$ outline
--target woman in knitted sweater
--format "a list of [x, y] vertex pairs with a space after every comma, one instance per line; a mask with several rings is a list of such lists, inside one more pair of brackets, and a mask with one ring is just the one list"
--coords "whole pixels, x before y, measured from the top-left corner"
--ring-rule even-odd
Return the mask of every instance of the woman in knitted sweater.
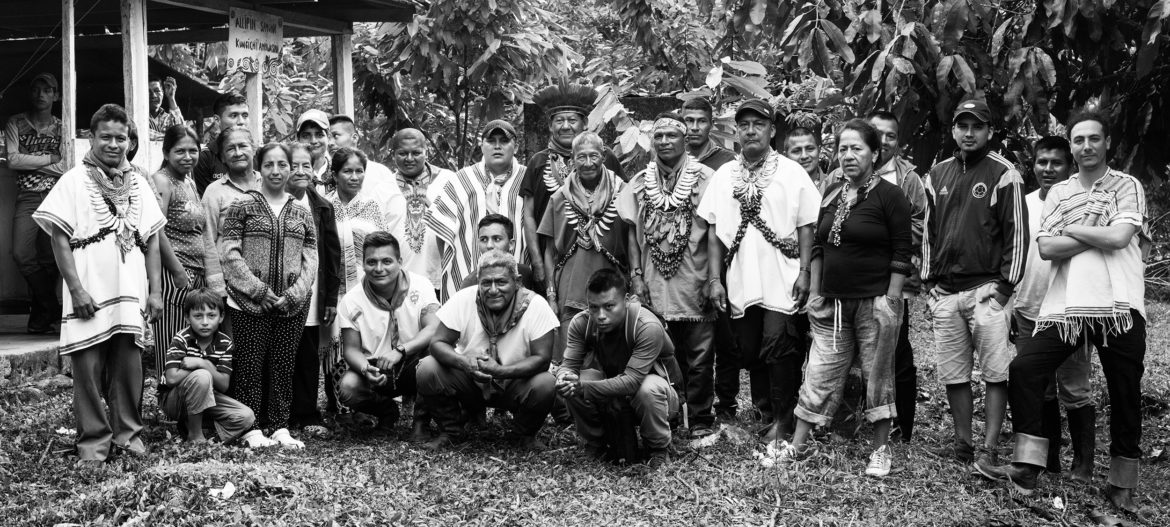
[[212, 234], [207, 229], [206, 214], [190, 174], [198, 158], [200, 147], [196, 131], [184, 125], [176, 125], [165, 129], [162, 147], [165, 157], [162, 168], [152, 175], [160, 207], [167, 218], [163, 236], [159, 236], [159, 248], [163, 266], [162, 281], [163, 313], [153, 324], [156, 366], [161, 377], [167, 349], [166, 343], [187, 324], [182, 307], [188, 291], [208, 286], [222, 296], [226, 295], [219, 257]]
[[[316, 278], [318, 265], [316, 228], [311, 213], [286, 191], [285, 184], [290, 172], [290, 150], [284, 145], [271, 143], [261, 148], [257, 156], [261, 175], [261, 191], [252, 190], [230, 206], [225, 215], [219, 246], [229, 296], [228, 301], [236, 348], [231, 396], [250, 407], [257, 417], [255, 428], [242, 437], [250, 447], [280, 445], [292, 448], [303, 448], [303, 443], [292, 438], [287, 430], [292, 394], [292, 378], [295, 355], [304, 325], [312, 287]], [[273, 430], [270, 439], [263, 436], [261, 429]]]

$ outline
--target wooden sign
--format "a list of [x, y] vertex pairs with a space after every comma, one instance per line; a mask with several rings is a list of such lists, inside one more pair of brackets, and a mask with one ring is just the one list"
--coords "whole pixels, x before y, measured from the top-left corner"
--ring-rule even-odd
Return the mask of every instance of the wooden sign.
[[233, 7], [229, 10], [228, 71], [242, 71], [248, 73], [267, 73], [270, 67], [277, 64], [282, 46], [283, 34], [283, 21], [281, 17]]

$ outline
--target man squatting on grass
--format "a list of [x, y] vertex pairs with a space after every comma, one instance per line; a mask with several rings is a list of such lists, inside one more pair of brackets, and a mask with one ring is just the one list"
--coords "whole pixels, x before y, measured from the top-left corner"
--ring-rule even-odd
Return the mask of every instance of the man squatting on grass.
[[600, 269], [588, 279], [586, 299], [588, 310], [577, 313], [569, 323], [564, 359], [556, 374], [557, 393], [564, 399], [575, 422], [578, 435], [588, 456], [600, 460], [605, 454], [603, 414], [611, 414], [631, 408], [639, 425], [642, 439], [649, 453], [651, 465], [659, 465], [669, 460], [668, 448], [672, 437], [670, 421], [679, 411], [679, 396], [672, 384], [680, 375], [674, 353], [674, 345], [658, 317], [638, 303], [629, 301], [626, 278], [613, 269]]

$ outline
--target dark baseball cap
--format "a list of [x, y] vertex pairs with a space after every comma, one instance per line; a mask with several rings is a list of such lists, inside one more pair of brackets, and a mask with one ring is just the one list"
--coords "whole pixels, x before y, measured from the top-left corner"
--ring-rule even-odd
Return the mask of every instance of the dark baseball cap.
[[958, 121], [960, 117], [965, 114], [969, 114], [974, 117], [985, 123], [991, 123], [991, 113], [989, 108], [984, 100], [969, 99], [959, 104], [956, 108], [952, 122]]
[[770, 104], [762, 99], [750, 99], [743, 102], [736, 111], [734, 118], [737, 122], [741, 115], [746, 112], [753, 112], [772, 121], [774, 120], [775, 110]]
[[489, 122], [485, 125], [481, 137], [486, 140], [494, 131], [502, 131], [510, 140], [514, 140], [517, 136], [515, 129], [511, 123], [501, 119], [497, 119]]
[[54, 90], [59, 90], [59, 85], [57, 79], [52, 74], [45, 72], [37, 75], [32, 78], [29, 83], [30, 86], [38, 82], [42, 82]]

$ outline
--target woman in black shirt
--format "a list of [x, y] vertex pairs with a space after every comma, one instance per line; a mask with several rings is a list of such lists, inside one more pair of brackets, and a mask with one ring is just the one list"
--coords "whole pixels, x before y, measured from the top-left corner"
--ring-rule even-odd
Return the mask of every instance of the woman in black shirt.
[[826, 189], [816, 230], [811, 267], [812, 280], [808, 312], [814, 340], [795, 412], [798, 421], [792, 444], [782, 444], [777, 453], [778, 463], [801, 458], [807, 451], [806, 444], [813, 426], [830, 424], [840, 398], [834, 396], [841, 391], [855, 357], [860, 357], [866, 388], [866, 418], [873, 426], [875, 448], [865, 473], [882, 478], [890, 472], [891, 456], [887, 443], [892, 420], [896, 415], [894, 404], [893, 359], [904, 308], [901, 295], [904, 279], [912, 272], [911, 207], [900, 187], [874, 174], [874, 168], [880, 166], [880, 139], [877, 130], [861, 119], [847, 121], [837, 138], [838, 156], [844, 176]]

